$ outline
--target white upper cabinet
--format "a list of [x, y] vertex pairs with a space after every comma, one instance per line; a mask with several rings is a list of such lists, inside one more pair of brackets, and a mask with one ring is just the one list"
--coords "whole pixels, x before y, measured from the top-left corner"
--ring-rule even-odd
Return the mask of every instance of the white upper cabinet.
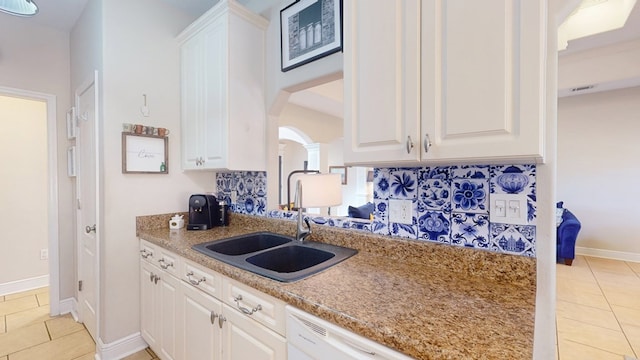
[[265, 42], [265, 32], [267, 21], [232, 1], [222, 0], [215, 6], [183, 31], [178, 37], [181, 44], [181, 92], [182, 168], [186, 170], [197, 169], [262, 170], [266, 167], [266, 157], [255, 149], [266, 148], [265, 131], [266, 117], [264, 96]]
[[344, 155], [345, 163], [356, 162], [372, 163], [376, 162], [409, 161], [418, 161], [420, 154], [416, 147], [419, 141], [420, 103], [420, 8], [418, 1], [360, 0], [345, 0], [344, 6], [344, 82], [345, 126], [344, 130], [345, 142]]
[[350, 163], [391, 164], [421, 161], [433, 163], [508, 162], [541, 162], [543, 158], [546, 25], [546, 1], [511, 0], [475, 1], [413, 0], [380, 1], [372, 7], [360, 0], [345, 0], [345, 145], [345, 161]]

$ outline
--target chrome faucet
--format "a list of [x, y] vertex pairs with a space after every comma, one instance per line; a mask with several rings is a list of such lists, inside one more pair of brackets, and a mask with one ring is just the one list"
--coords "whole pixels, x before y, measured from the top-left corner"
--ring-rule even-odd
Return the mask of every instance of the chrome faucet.
[[[297, 223], [296, 240], [302, 242], [311, 234], [311, 229], [309, 221], [306, 217], [303, 218], [302, 207], [303, 202], [302, 199], [302, 182], [299, 180], [297, 180], [296, 185], [296, 197], [294, 203], [294, 207], [297, 207], [298, 216], [297, 219]], [[303, 225], [303, 220], [306, 225], [306, 229]]]

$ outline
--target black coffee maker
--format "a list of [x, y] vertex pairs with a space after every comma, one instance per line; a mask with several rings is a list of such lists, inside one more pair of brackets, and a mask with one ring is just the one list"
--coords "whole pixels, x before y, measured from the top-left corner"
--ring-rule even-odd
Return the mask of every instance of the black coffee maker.
[[221, 224], [220, 206], [215, 196], [208, 194], [195, 194], [190, 196], [189, 201], [189, 220], [187, 226], [187, 230], [206, 230], [216, 226], [220, 226]]

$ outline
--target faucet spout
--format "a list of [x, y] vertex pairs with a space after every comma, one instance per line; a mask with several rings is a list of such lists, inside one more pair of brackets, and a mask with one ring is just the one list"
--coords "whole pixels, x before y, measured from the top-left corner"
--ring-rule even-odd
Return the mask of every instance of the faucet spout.
[[[296, 240], [302, 242], [311, 234], [311, 228], [308, 219], [303, 216], [302, 209], [302, 183], [299, 179], [296, 184], [296, 193], [295, 204], [294, 204], [297, 209], [297, 223]], [[303, 225], [303, 219], [306, 225], [306, 229]]]

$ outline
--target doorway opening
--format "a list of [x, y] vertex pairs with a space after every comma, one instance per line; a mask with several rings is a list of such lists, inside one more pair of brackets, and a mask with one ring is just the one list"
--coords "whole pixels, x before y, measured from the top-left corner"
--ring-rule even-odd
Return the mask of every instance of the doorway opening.
[[60, 314], [59, 303], [58, 201], [56, 102], [53, 95], [0, 86], [0, 156], [3, 166], [0, 170], [0, 180], [3, 202], [0, 208], [0, 225], [5, 231], [6, 238], [15, 240], [0, 245], [0, 262], [12, 267], [13, 271], [0, 275], [0, 294], [15, 293], [49, 285], [50, 315]]

